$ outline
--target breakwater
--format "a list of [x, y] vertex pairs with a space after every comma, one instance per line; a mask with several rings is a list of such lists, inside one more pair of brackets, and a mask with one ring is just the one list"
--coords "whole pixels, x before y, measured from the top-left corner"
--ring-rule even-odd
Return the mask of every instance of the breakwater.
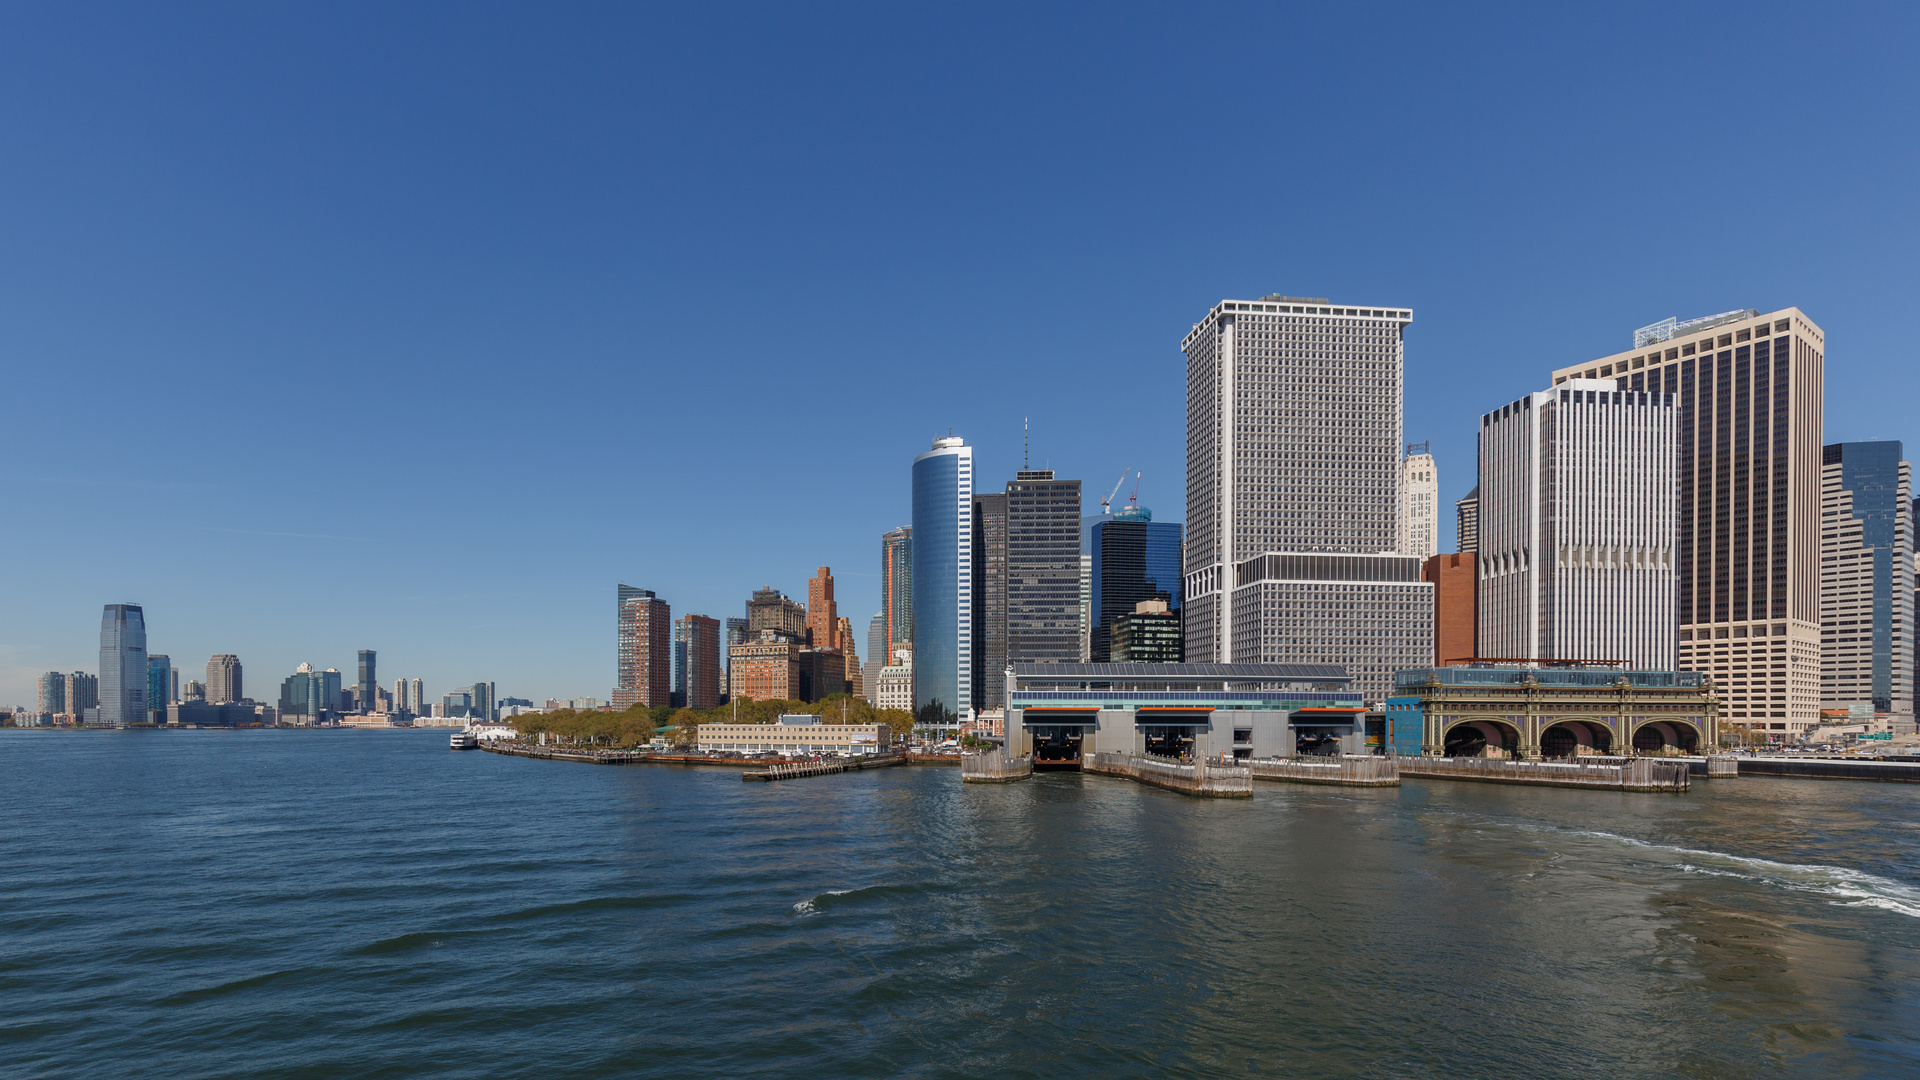
[[1197, 797], [1228, 798], [1252, 798], [1251, 770], [1245, 766], [1227, 765], [1201, 759], [1190, 762], [1180, 762], [1120, 753], [1098, 753], [1083, 756], [1082, 771], [1096, 774], [1123, 777], [1141, 783]]
[[1920, 762], [1905, 762], [1823, 758], [1741, 756], [1734, 759], [1740, 776], [1767, 776], [1812, 779], [1834, 779], [1909, 782], [1920, 782]]
[[1666, 762], [1648, 758], [1628, 759], [1619, 764], [1593, 764], [1545, 761], [1541, 762], [1475, 758], [1407, 757], [1397, 758], [1400, 776], [1431, 779], [1657, 792], [1686, 792], [1690, 785], [1689, 766], [1684, 762]]
[[1028, 779], [1032, 776], [1032, 755], [1013, 758], [1008, 757], [1004, 749], [996, 747], [988, 750], [964, 754], [961, 759], [962, 779], [964, 783], [1002, 783]]
[[1401, 783], [1397, 759], [1389, 757], [1367, 756], [1345, 756], [1336, 758], [1261, 759], [1245, 762], [1254, 780], [1349, 786], [1397, 786]]
[[741, 772], [741, 781], [778, 781], [897, 766], [908, 764], [900, 755], [878, 755], [870, 758], [774, 764], [765, 769]]

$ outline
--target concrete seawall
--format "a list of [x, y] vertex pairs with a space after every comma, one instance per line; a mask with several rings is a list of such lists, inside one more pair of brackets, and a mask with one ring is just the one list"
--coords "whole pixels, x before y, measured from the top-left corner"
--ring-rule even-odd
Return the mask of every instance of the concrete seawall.
[[1028, 779], [1032, 776], [1032, 759], [1030, 755], [1010, 759], [1002, 748], [996, 748], [980, 752], [963, 754], [961, 758], [962, 783], [1005, 783]]
[[1251, 770], [1245, 767], [1201, 760], [1189, 763], [1115, 753], [1097, 753], [1083, 757], [1083, 772], [1122, 777], [1187, 795], [1217, 798], [1252, 798]]
[[1518, 761], [1499, 759], [1419, 757], [1398, 757], [1400, 776], [1430, 779], [1661, 792], [1684, 792], [1690, 790], [1689, 766], [1684, 762], [1666, 762], [1648, 758], [1629, 759], [1620, 764], [1588, 764]]
[[1335, 758], [1262, 759], [1245, 762], [1255, 780], [1348, 786], [1398, 786], [1401, 782], [1397, 759], [1377, 756], [1344, 756]]

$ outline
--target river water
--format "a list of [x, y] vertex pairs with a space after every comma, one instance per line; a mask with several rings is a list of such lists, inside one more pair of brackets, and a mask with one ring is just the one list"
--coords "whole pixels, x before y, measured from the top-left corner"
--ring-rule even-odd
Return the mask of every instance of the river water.
[[1920, 790], [1912, 786], [1746, 778], [1667, 796], [1411, 781], [1399, 789], [1355, 790], [1260, 784], [1252, 801], [1200, 801], [1119, 780], [1052, 773], [1018, 785], [962, 787], [955, 769], [903, 768], [774, 784], [741, 784], [733, 770], [592, 766], [449, 752], [442, 732], [5, 732], [0, 737], [0, 1075], [187, 1077], [1009, 1076], [1568, 1077], [1920, 1076]]

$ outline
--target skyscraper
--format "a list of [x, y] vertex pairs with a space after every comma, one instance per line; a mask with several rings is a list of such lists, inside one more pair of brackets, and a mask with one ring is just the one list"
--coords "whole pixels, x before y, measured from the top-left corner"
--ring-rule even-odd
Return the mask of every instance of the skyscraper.
[[1470, 552], [1435, 554], [1423, 564], [1422, 578], [1434, 586], [1434, 665], [1440, 666], [1476, 658], [1477, 598], [1476, 556]]
[[1401, 464], [1398, 539], [1397, 549], [1401, 554], [1412, 555], [1424, 561], [1438, 552], [1438, 495], [1437, 470], [1427, 442], [1406, 444], [1406, 455]]
[[302, 662], [297, 668], [295, 673], [283, 681], [278, 706], [281, 717], [302, 717], [310, 721], [321, 719], [335, 708], [328, 698], [326, 679], [322, 673], [316, 673], [311, 664]]
[[38, 677], [38, 712], [50, 714], [67, 714], [67, 698], [66, 694], [67, 678], [65, 673], [50, 671]]
[[64, 676], [64, 699], [66, 712], [76, 717], [82, 717], [88, 709], [98, 708], [99, 702], [99, 683], [97, 675], [76, 671]]
[[617, 680], [611, 694], [613, 707], [623, 710], [638, 704], [652, 707], [667, 706], [670, 702], [671, 650], [672, 629], [669, 605], [656, 597], [653, 591], [619, 584], [617, 594]]
[[[882, 613], [886, 624], [887, 649], [912, 642], [912, 527], [900, 527], [882, 535]], [[881, 662], [886, 663], [888, 658], [883, 652]]]
[[1163, 600], [1175, 616], [1183, 612], [1182, 524], [1153, 521], [1151, 509], [1130, 505], [1113, 514], [1089, 516], [1083, 532], [1088, 568], [1088, 634], [1087, 653], [1089, 662], [1113, 662], [1111, 638], [1114, 620], [1133, 613], [1142, 601]]
[[410, 710], [416, 715], [426, 715], [428, 711], [424, 692], [423, 681], [416, 678], [409, 681], [408, 699], [410, 704]]
[[809, 579], [806, 621], [809, 639], [815, 649], [838, 649], [838, 613], [834, 598], [834, 584], [830, 567], [820, 566], [815, 577]]
[[374, 711], [378, 687], [376, 672], [376, 652], [372, 650], [358, 650], [357, 697], [360, 711], [365, 712]]
[[696, 709], [710, 709], [719, 706], [720, 686], [720, 622], [705, 615], [689, 614], [676, 622], [676, 643], [681, 646], [680, 656], [684, 657], [683, 690], [685, 707]]
[[164, 713], [167, 705], [172, 699], [171, 689], [173, 677], [169, 656], [165, 654], [147, 654], [147, 708], [150, 718], [155, 711], [161, 713], [160, 722], [164, 722]]
[[1675, 549], [1677, 542], [1676, 414], [1673, 395], [1658, 391], [1618, 391], [1612, 379], [1575, 379], [1483, 414], [1479, 437], [1480, 544], [1476, 606], [1478, 655], [1494, 658], [1627, 661], [1636, 669], [1672, 670], [1675, 663]]
[[1477, 485], [1468, 494], [1456, 503], [1457, 525], [1456, 552], [1469, 554], [1477, 552], [1479, 531], [1479, 489]]
[[1329, 663], [1347, 666], [1357, 690], [1371, 701], [1385, 699], [1394, 671], [1431, 661], [1431, 585], [1420, 581], [1420, 560], [1396, 554], [1402, 435], [1403, 334], [1412, 317], [1408, 309], [1334, 306], [1328, 300], [1272, 295], [1257, 301], [1222, 300], [1181, 342], [1187, 358], [1187, 524], [1185, 624], [1187, 662]]
[[474, 683], [469, 689], [471, 716], [483, 720], [496, 720], [496, 686], [493, 681]]
[[207, 664], [206, 698], [211, 703], [237, 702], [243, 698], [243, 675], [241, 663], [235, 654], [214, 654]]
[[122, 724], [147, 722], [147, 643], [142, 609], [138, 605], [110, 604], [104, 607], [100, 639], [100, 685], [101, 695], [99, 721], [104, 724]]
[[[1553, 372], [1556, 387], [1573, 378], [1616, 378], [1622, 391], [1677, 393], [1680, 528], [1677, 548], [1679, 665], [1709, 673], [1722, 692], [1722, 719], [1789, 738], [1816, 724], [1820, 690], [1820, 517], [1824, 333], [1798, 309], [1789, 307], [1763, 315], [1749, 308], [1681, 323], [1672, 318], [1634, 332], [1634, 349]], [[1786, 665], [1783, 680], [1755, 659]]]
[[911, 543], [911, 628], [914, 658], [915, 711], [933, 706], [962, 717], [969, 711], [972, 687], [972, 449], [959, 437], [934, 438], [931, 449], [917, 456], [913, 464], [913, 517]]
[[1003, 673], [1007, 659], [1008, 618], [1007, 613], [1007, 550], [1008, 530], [1006, 494], [986, 492], [972, 495], [971, 550], [972, 607], [971, 658], [972, 683], [969, 702], [975, 710], [999, 708], [1004, 704], [1004, 673], [995, 679], [995, 672]]
[[879, 670], [887, 663], [886, 619], [884, 611], [877, 613], [869, 620], [866, 657], [863, 669], [863, 697], [871, 703], [876, 701]]
[[684, 617], [674, 621], [672, 648], [670, 663], [670, 703], [675, 709], [687, 705], [686, 692], [688, 657], [688, 628]]
[[1911, 467], [1898, 441], [1829, 444], [1823, 451], [1823, 534], [1821, 564], [1822, 666], [1822, 708], [1840, 708], [1869, 703], [1875, 713], [1889, 715], [1892, 723], [1903, 732], [1912, 730], [1915, 615], [1912, 572], [1914, 550]]
[[[1006, 488], [1006, 575], [1007, 663], [1076, 663], [1079, 658], [1079, 609], [1081, 481], [1056, 479], [1052, 469], [1022, 469]], [[987, 673], [1004, 694], [1003, 665]]]
[[864, 676], [861, 667], [850, 620], [843, 615], [837, 618], [837, 638], [840, 650], [845, 658], [845, 680], [848, 685], [845, 692], [855, 697], [863, 697], [864, 685]]

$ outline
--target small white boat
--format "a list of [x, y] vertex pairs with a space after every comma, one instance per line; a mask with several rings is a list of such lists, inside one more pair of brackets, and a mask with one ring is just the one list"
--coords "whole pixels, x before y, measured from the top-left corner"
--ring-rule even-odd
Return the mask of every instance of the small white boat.
[[450, 737], [450, 749], [459, 750], [476, 749], [479, 745], [479, 740], [477, 735], [465, 729], [454, 732]]

